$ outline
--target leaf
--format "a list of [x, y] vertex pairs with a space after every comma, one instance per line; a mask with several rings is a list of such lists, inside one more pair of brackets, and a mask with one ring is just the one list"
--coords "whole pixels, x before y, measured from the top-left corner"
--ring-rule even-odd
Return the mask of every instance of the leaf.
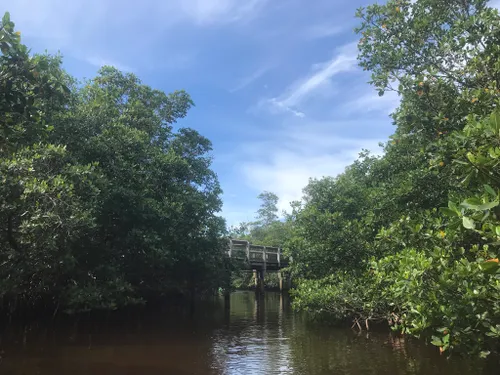
[[481, 201], [479, 198], [475, 197], [471, 197], [463, 201], [460, 205], [461, 207], [468, 208], [475, 207], [483, 203]]
[[476, 161], [476, 159], [474, 155], [470, 152], [469, 151], [466, 155], [467, 159], [472, 163], [475, 163]]
[[489, 202], [479, 205], [477, 208], [477, 210], [488, 210], [492, 208], [496, 207], [500, 204], [499, 203], [498, 201], [491, 201], [493, 202]]
[[474, 221], [470, 218], [464, 216], [463, 219], [463, 226], [468, 229], [475, 229], [475, 225]]
[[496, 153], [494, 148], [489, 148], [488, 151], [489, 156], [494, 159], [497, 159], [498, 157], [497, 153]]
[[493, 260], [488, 260], [490, 261], [486, 261], [480, 264], [480, 268], [482, 269], [484, 273], [491, 274], [496, 273], [500, 267], [500, 266], [497, 260], [496, 262]]
[[498, 196], [497, 195], [493, 188], [490, 186], [486, 184], [484, 186], [485, 191], [494, 197]]
[[482, 357], [483, 359], [489, 356], [490, 352], [491, 351], [481, 351], [479, 355], [481, 359]]
[[443, 346], [443, 342], [440, 338], [436, 336], [432, 336], [432, 339], [431, 344], [439, 347]]
[[450, 201], [448, 203], [448, 208], [452, 210], [458, 214], [460, 213], [459, 209], [458, 208], [454, 202]]
[[444, 344], [448, 344], [449, 343], [450, 335], [449, 333], [445, 335], [442, 340]]
[[10, 23], [10, 14], [9, 12], [5, 12], [4, 16], [2, 18], [2, 22], [3, 26], [8, 25], [6, 24]]
[[469, 198], [460, 204], [460, 206], [464, 208], [473, 210], [478, 211], [488, 210], [497, 206], [498, 206], [499, 202], [498, 201], [494, 201], [485, 203], [482, 203], [478, 198], [474, 197], [473, 198]]
[[458, 216], [458, 213], [455, 211], [449, 208], [445, 207], [441, 207], [440, 210], [443, 214], [447, 216], [454, 217]]
[[466, 186], [468, 186], [469, 183], [473, 176], [472, 172], [471, 174], [470, 172], [460, 183]]
[[490, 117], [490, 124], [491, 128], [495, 131], [496, 135], [498, 135], [500, 130], [500, 113], [497, 111], [496, 111], [492, 113]]

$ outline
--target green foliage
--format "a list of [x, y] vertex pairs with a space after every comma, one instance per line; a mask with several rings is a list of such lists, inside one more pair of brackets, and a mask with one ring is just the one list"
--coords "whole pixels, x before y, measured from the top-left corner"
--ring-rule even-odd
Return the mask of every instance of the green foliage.
[[471, 353], [478, 354], [483, 351], [491, 351], [497, 349], [497, 341], [491, 338], [500, 338], [496, 332], [499, 323], [500, 301], [498, 297], [499, 279], [494, 274], [483, 269], [484, 260], [477, 258], [472, 261], [452, 253], [453, 249], [436, 248], [431, 251], [418, 251], [411, 249], [406, 249], [395, 255], [386, 257], [372, 263], [374, 282], [381, 294], [381, 300], [386, 301], [389, 308], [386, 312], [388, 320], [393, 324], [395, 329], [417, 336], [424, 335], [433, 339], [433, 344], [440, 346], [443, 350], [456, 349]]
[[[245, 223], [240, 223], [239, 225], [229, 228], [229, 236], [236, 239], [246, 240], [256, 245], [260, 245], [282, 247], [286, 239], [290, 237], [290, 233], [291, 227], [289, 222], [278, 219], [278, 207], [279, 199], [275, 193], [265, 191], [258, 196], [262, 203], [257, 213], [257, 217], [255, 222]], [[252, 289], [255, 287], [252, 273], [245, 270], [237, 269], [233, 271], [231, 281], [232, 287], [238, 289]], [[279, 281], [278, 274], [274, 272], [267, 272], [265, 275], [264, 285], [268, 288], [279, 288]]]
[[297, 204], [289, 218], [290, 234], [285, 248], [293, 258], [292, 270], [299, 281], [294, 294], [294, 307], [334, 320], [351, 319], [363, 329], [372, 321], [386, 320], [395, 330], [426, 339], [444, 352], [462, 352], [484, 356], [499, 351], [500, 335], [500, 269], [498, 260], [500, 240], [500, 176], [498, 172], [500, 156], [500, 116], [498, 112], [500, 73], [500, 18], [497, 10], [488, 7], [485, 0], [454, 2], [443, 0], [392, 0], [382, 5], [377, 4], [358, 10], [357, 16], [361, 18], [359, 52], [360, 66], [372, 72], [372, 83], [382, 96], [387, 89], [397, 91], [401, 98], [400, 106], [392, 115], [396, 129], [381, 158], [372, 158], [365, 153], [340, 176], [311, 182], [305, 190], [305, 200]]
[[257, 197], [262, 201], [261, 207], [257, 212], [258, 215], [257, 220], [260, 225], [269, 225], [278, 220], [278, 210], [277, 206], [279, 199], [277, 195], [271, 192], [266, 191], [262, 193]]
[[83, 167], [66, 164], [65, 160], [67, 152], [64, 147], [59, 146], [35, 144], [31, 147], [19, 150], [8, 158], [0, 159], [0, 174], [1, 178], [0, 191], [0, 220], [3, 224], [1, 240], [0, 267], [1, 290], [4, 298], [20, 296], [34, 303], [59, 291], [62, 282], [77, 265], [74, 249], [79, 237], [85, 236], [87, 229], [94, 225], [92, 213], [76, 193], [78, 188], [91, 190], [95, 189], [89, 178], [95, 168], [91, 166]]
[[236, 226], [229, 228], [229, 235], [234, 238], [247, 240], [256, 245], [261, 245], [281, 247], [288, 237], [289, 225], [285, 221], [279, 220], [278, 213], [278, 205], [279, 199], [275, 193], [265, 191], [257, 196], [261, 201], [261, 207], [257, 212], [257, 217], [255, 222], [241, 223]]
[[215, 174], [211, 169], [211, 142], [194, 130], [186, 128], [173, 131], [173, 123], [186, 115], [193, 102], [184, 90], [167, 94], [144, 85], [133, 74], [124, 74], [111, 67], [103, 67], [95, 78], [79, 84], [62, 70], [60, 57], [30, 55], [6, 13], [0, 26], [0, 226], [0, 293], [6, 307], [60, 306], [70, 312], [117, 308], [128, 304], [141, 302], [174, 291], [194, 293], [213, 290], [223, 283], [224, 275], [220, 270], [228, 268], [223, 238], [225, 222], [215, 214], [221, 209], [220, 188]]
[[30, 56], [26, 47], [20, 43], [20, 32], [14, 32], [14, 24], [10, 19], [9, 13], [5, 13], [0, 24], [0, 105], [0, 153], [2, 157], [18, 148], [38, 142], [44, 139], [50, 127], [47, 121], [53, 110], [62, 110], [69, 92], [67, 75], [60, 68], [60, 57], [56, 56], [40, 55]]
[[367, 273], [364, 277], [360, 277], [359, 273], [343, 272], [337, 272], [329, 276], [319, 279], [302, 279], [297, 281], [298, 287], [291, 291], [293, 298], [293, 302], [294, 308], [307, 311], [316, 319], [323, 319], [343, 322], [350, 319], [360, 324], [364, 328], [372, 321], [378, 321], [384, 318], [385, 302], [378, 295], [379, 289], [374, 286], [373, 276]]
[[451, 3], [445, 0], [391, 0], [382, 5], [372, 5], [364, 9], [359, 9], [356, 15], [363, 21], [356, 31], [362, 34], [360, 42], [360, 64], [363, 68], [372, 72], [372, 83], [382, 93], [391, 87], [391, 83], [397, 80], [403, 89], [413, 89], [413, 83], [417, 80], [423, 81], [424, 85], [420, 86], [423, 92], [427, 89], [425, 84], [426, 80], [458, 85], [458, 89], [467, 88], [483, 88], [485, 82], [490, 82], [498, 78], [494, 69], [489, 69], [498, 62], [494, 60], [498, 55], [498, 12], [487, 6], [488, 0], [459, 1]]
[[288, 254], [294, 259], [295, 272], [305, 277], [312, 278], [320, 278], [328, 275], [337, 270], [350, 270], [356, 268], [359, 264], [359, 259], [372, 251], [367, 245], [367, 239], [374, 230], [366, 225], [373, 220], [374, 213], [368, 211], [369, 203], [372, 199], [369, 187], [371, 174], [379, 159], [368, 156], [365, 152], [361, 159], [348, 168], [345, 173], [335, 178], [325, 178], [321, 180], [312, 180], [305, 190], [305, 205], [295, 205], [294, 211], [289, 219], [293, 224], [293, 233], [286, 246]]
[[[246, 270], [236, 270], [232, 273], [231, 288], [243, 290], [255, 289], [255, 281], [253, 276], [253, 272]], [[266, 272], [264, 278], [264, 284], [266, 289], [279, 289], [279, 276], [277, 272]]]

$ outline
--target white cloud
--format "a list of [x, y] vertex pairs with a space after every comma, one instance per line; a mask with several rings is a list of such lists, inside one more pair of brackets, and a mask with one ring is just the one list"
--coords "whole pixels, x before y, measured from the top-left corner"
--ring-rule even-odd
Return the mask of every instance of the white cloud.
[[350, 43], [338, 49], [336, 54], [331, 60], [317, 64], [313, 64], [311, 68], [311, 74], [295, 82], [280, 96], [267, 100], [268, 105], [275, 110], [285, 112], [290, 112], [299, 117], [305, 117], [304, 112], [297, 107], [313, 94], [318, 94], [318, 91], [331, 89], [330, 82], [335, 75], [353, 70], [356, 66], [357, 47], [357, 43]]
[[[25, 24], [29, 31], [59, 36], [71, 30], [75, 33], [81, 32], [74, 27], [110, 26], [116, 23], [131, 22], [137, 18], [148, 19], [152, 22], [161, 21], [163, 25], [171, 25], [188, 20], [200, 25], [233, 22], [252, 18], [261, 10], [268, 0], [249, 0], [245, 1], [233, 0], [145, 0], [138, 2], [131, 0], [120, 1], [116, 0], [18, 0], [14, 2], [6, 0], [0, 0], [0, 8], [8, 9], [14, 14], [16, 19]], [[133, 22], [128, 25], [133, 27]]]
[[[85, 1], [81, 0], [68, 1], [64, 0], [18, 0], [14, 2], [5, 0], [0, 0], [0, 8], [8, 9], [11, 13], [11, 17], [23, 34], [40, 38], [50, 39], [61, 42], [68, 42], [72, 35], [78, 33], [82, 32], [81, 28], [85, 26], [91, 28], [104, 17], [109, 4], [94, 0]], [[91, 9], [92, 17], [87, 17]]]
[[233, 88], [228, 91], [232, 93], [233, 93], [243, 89], [250, 85], [255, 81], [262, 77], [264, 74], [270, 70], [272, 66], [271, 65], [267, 65], [258, 69], [253, 73], [241, 79], [239, 83]]
[[261, 106], [265, 104], [270, 105], [270, 111], [273, 113], [287, 112], [292, 114], [296, 116], [297, 117], [301, 118], [305, 117], [305, 113], [301, 111], [294, 109], [290, 106], [288, 106], [283, 102], [281, 101], [276, 98], [271, 98], [271, 99], [264, 101]]
[[[236, 27], [255, 18], [269, 0], [144, 0], [139, 2], [131, 0], [0, 0], [0, 9], [8, 9], [17, 28], [25, 36], [38, 39], [49, 51], [62, 50], [65, 54], [96, 65], [103, 55], [116, 65], [131, 64], [130, 59], [141, 60], [140, 53], [133, 54], [139, 49], [145, 49], [158, 46], [160, 40], [162, 47], [168, 45], [173, 51], [172, 55], [181, 54], [181, 57], [172, 56], [174, 62], [183, 60], [184, 55], [192, 55], [179, 42], [179, 35], [192, 33], [209, 26], [231, 24]], [[129, 48], [129, 54], [124, 53], [123, 48]], [[124, 59], [126, 64], [116, 62]]]
[[290, 201], [301, 199], [302, 195], [302, 190], [307, 184], [310, 178], [320, 178], [324, 176], [334, 176], [340, 173], [358, 157], [359, 152], [363, 149], [368, 149], [377, 155], [382, 152], [378, 144], [384, 137], [383, 133], [379, 139], [371, 138], [358, 138], [334, 135], [339, 128], [355, 128], [361, 124], [352, 122], [327, 122], [323, 123], [304, 123], [300, 126], [287, 126], [278, 133], [273, 135], [273, 140], [246, 144], [244, 160], [241, 165], [246, 184], [257, 191], [267, 190], [276, 193], [280, 199], [280, 210], [288, 210]]
[[231, 206], [225, 203], [222, 211], [221, 215], [226, 221], [227, 227], [236, 226], [241, 223], [246, 222], [251, 222], [255, 220], [256, 214], [254, 209], [242, 210], [241, 205], [235, 206]]
[[305, 39], [317, 39], [322, 38], [329, 37], [340, 34], [344, 29], [343, 27], [337, 25], [325, 24], [318, 24], [310, 27], [305, 30], [304, 35]]
[[93, 56], [91, 57], [87, 57], [86, 60], [89, 63], [99, 68], [103, 66], [112, 66], [123, 72], [134, 72], [133, 68], [130, 67], [114, 61], [106, 59], [97, 56]]
[[248, 0], [244, 1], [236, 0], [176, 0], [174, 2], [176, 7], [180, 6], [180, 8], [186, 15], [199, 24], [210, 24], [216, 22], [233, 22], [253, 18], [266, 2], [268, 0]]
[[393, 91], [387, 91], [381, 98], [376, 91], [370, 88], [370, 92], [366, 94], [362, 95], [355, 99], [346, 103], [343, 107], [345, 115], [356, 113], [367, 113], [377, 111], [386, 114], [392, 113], [398, 106], [401, 99], [397, 93]]

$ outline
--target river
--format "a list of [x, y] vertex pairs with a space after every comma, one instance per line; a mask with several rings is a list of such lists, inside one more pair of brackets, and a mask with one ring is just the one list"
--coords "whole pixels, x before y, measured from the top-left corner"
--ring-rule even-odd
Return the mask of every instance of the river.
[[303, 316], [292, 313], [286, 296], [270, 292], [257, 299], [253, 292], [236, 292], [231, 295], [229, 306], [223, 298], [199, 304], [194, 311], [177, 306], [136, 314], [111, 314], [104, 318], [87, 317], [76, 320], [62, 320], [27, 325], [9, 324], [2, 329], [0, 339], [0, 375], [105, 375], [124, 374], [128, 375], [241, 374], [298, 374], [305, 375], [340, 374], [359, 375], [363, 374], [422, 375], [463, 375], [498, 374], [498, 368], [489, 368], [481, 362], [457, 358], [447, 359], [437, 353], [436, 348], [385, 333], [368, 333], [311, 324]]

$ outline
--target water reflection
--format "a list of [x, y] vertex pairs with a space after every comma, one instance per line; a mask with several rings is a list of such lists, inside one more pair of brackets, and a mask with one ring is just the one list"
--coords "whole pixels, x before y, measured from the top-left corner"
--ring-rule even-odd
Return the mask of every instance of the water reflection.
[[70, 321], [47, 322], [23, 326], [11, 324], [1, 330], [0, 341], [0, 374], [83, 375], [126, 374], [130, 375], [167, 374], [288, 374], [311, 375], [333, 374], [458, 375], [498, 374], [497, 368], [483, 369], [481, 363], [457, 359], [449, 360], [439, 356], [435, 349], [385, 333], [357, 333], [347, 329], [336, 329], [308, 324], [303, 318], [291, 312], [287, 296], [274, 293], [258, 296], [250, 292], [239, 292], [231, 295], [228, 302], [223, 298], [198, 305], [194, 314], [180, 306], [170, 306], [154, 313], [112, 314], [105, 319], [86, 318]]
[[[287, 303], [286, 296], [272, 293], [257, 297], [254, 293], [236, 293], [231, 296], [231, 310], [229, 326], [216, 331], [213, 338], [213, 346], [214, 368], [223, 374], [294, 374], [291, 366], [289, 340], [286, 327], [283, 323], [284, 307]], [[252, 310], [252, 315], [247, 314]]]

